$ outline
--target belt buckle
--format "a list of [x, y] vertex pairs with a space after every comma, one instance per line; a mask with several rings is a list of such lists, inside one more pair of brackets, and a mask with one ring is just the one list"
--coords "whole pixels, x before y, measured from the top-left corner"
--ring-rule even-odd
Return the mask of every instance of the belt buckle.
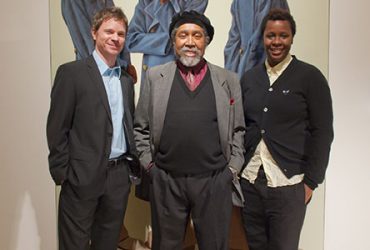
[[115, 158], [117, 159], [114, 159], [114, 166], [117, 166], [119, 163], [119, 158]]
[[110, 167], [114, 167], [118, 165], [119, 158], [118, 160], [118, 158], [114, 158], [114, 159], [109, 160], [109, 165]]

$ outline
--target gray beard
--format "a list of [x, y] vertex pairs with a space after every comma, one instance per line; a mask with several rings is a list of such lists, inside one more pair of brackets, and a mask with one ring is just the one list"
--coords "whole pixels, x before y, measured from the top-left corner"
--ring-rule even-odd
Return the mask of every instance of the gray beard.
[[195, 48], [190, 49], [188, 48], [183, 47], [181, 50], [183, 52], [187, 50], [191, 50], [196, 52], [196, 56], [194, 57], [188, 57], [182, 54], [178, 55], [178, 53], [176, 56], [183, 65], [187, 67], [192, 67], [196, 65], [201, 61], [202, 57], [199, 49]]
[[196, 65], [200, 62], [201, 58], [202, 57], [197, 56], [195, 57], [191, 57], [181, 56], [183, 57], [179, 57], [180, 62], [185, 66], [188, 67], [192, 67]]

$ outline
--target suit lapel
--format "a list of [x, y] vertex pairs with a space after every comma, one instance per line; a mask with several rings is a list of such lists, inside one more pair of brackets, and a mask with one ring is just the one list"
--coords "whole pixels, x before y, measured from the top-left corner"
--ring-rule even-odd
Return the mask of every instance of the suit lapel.
[[[224, 151], [228, 144], [228, 134], [230, 118], [230, 102], [232, 98], [228, 83], [226, 79], [224, 74], [220, 74], [220, 71], [212, 64], [208, 63], [208, 65], [210, 72], [213, 86], [215, 94], [216, 106], [217, 113], [218, 125], [220, 136], [220, 140], [223, 151]], [[223, 153], [226, 155], [226, 152]]]
[[121, 78], [120, 78], [122, 93], [123, 101], [124, 115], [122, 123], [123, 123], [125, 133], [126, 137], [126, 144], [128, 145], [130, 153], [135, 148], [133, 144], [134, 141], [132, 129], [128, 129], [133, 127], [133, 123], [132, 119], [133, 107], [131, 111], [131, 108], [132, 104], [129, 103], [133, 102], [132, 98], [133, 98], [132, 94], [132, 89], [130, 89], [129, 85], [133, 83], [131, 81], [125, 74], [122, 69]]
[[110, 121], [112, 122], [111, 114], [107, 95], [102, 78], [99, 71], [94, 59], [92, 55], [87, 58], [87, 63], [89, 74], [91, 81], [93, 84], [97, 89], [102, 103], [108, 115]]
[[129, 109], [130, 108], [129, 103], [129, 99], [128, 101], [129, 95], [129, 91], [126, 83], [124, 82], [128, 80], [126, 76], [125, 77], [123, 72], [122, 71], [120, 80], [122, 92], [123, 102], [124, 111], [125, 113], [130, 112]]
[[156, 72], [157, 76], [154, 78], [159, 80], [154, 82], [153, 82], [151, 87], [153, 88], [153, 115], [153, 133], [158, 136], [154, 137], [155, 141], [154, 142], [155, 145], [159, 145], [159, 142], [164, 123], [165, 116], [167, 108], [170, 93], [173, 82], [174, 77], [176, 70], [176, 66], [175, 62], [170, 62], [168, 66], [159, 71]]
[[131, 128], [132, 122], [132, 115], [131, 115], [133, 111], [131, 108], [132, 104], [129, 103], [133, 102], [131, 94], [132, 90], [129, 89], [129, 81], [130, 81], [127, 76], [124, 75], [124, 72], [122, 72], [121, 79], [120, 78], [122, 93], [123, 101], [124, 115], [123, 119], [124, 119], [123, 123], [125, 126], [126, 122]]

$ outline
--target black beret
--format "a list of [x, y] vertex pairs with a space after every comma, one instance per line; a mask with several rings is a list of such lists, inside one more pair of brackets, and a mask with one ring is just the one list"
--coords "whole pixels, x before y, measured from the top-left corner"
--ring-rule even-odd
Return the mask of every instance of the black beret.
[[189, 11], [186, 11], [180, 12], [173, 16], [172, 19], [171, 23], [169, 27], [169, 32], [170, 38], [172, 32], [174, 28], [177, 28], [182, 25], [187, 23], [191, 23], [196, 24], [200, 26], [207, 31], [207, 33], [210, 39], [209, 42], [211, 42], [213, 38], [214, 34], [214, 29], [210, 22], [210, 20], [204, 15], [193, 10]]

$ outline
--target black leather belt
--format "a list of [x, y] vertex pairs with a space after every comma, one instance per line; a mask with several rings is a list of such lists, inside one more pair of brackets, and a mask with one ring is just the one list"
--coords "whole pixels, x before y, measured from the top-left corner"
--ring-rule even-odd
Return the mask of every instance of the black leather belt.
[[132, 183], [136, 185], [140, 183], [141, 181], [141, 169], [140, 162], [136, 155], [130, 154], [131, 153], [126, 153], [116, 158], [110, 159], [108, 162], [108, 168], [113, 168], [120, 165], [125, 162], [125, 163], [129, 170], [129, 175]]
[[122, 154], [121, 156], [111, 159], [109, 159], [108, 163], [108, 167], [111, 168], [111, 167], [115, 167], [121, 164], [126, 160], [127, 156], [126, 154]]

